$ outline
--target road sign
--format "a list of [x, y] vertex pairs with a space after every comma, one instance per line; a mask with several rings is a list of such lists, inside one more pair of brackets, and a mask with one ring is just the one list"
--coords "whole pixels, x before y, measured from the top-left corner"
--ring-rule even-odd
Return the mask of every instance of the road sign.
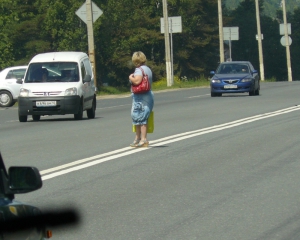
[[[263, 34], [261, 34], [261, 40], [265, 39], [263, 38]], [[258, 35], [256, 33], [256, 40], [258, 40]]]
[[[287, 45], [286, 44], [286, 40], [285, 36], [282, 36], [281, 40], [280, 41], [282, 45], [282, 46], [286, 47]], [[288, 38], [288, 45], [290, 46], [292, 44], [292, 40], [291, 37], [288, 36], [289, 40]]]
[[[285, 35], [285, 31], [284, 28], [285, 30], [284, 24], [280, 24], [280, 35]], [[288, 35], [291, 35], [291, 23], [287, 23], [287, 27]]]
[[[182, 23], [181, 16], [177, 16], [179, 17], [170, 17], [168, 18], [169, 22], [169, 33], [181, 33], [182, 31]], [[162, 18], [160, 19], [161, 25], [161, 33], [164, 33], [165, 28], [164, 25], [164, 18]]]
[[[103, 14], [103, 12], [93, 1], [92, 3], [93, 20], [93, 22], [94, 22]], [[76, 14], [83, 22], [87, 23], [86, 20], [86, 3], [84, 3], [76, 12]]]
[[223, 27], [223, 40], [239, 40], [239, 28], [237, 27]]

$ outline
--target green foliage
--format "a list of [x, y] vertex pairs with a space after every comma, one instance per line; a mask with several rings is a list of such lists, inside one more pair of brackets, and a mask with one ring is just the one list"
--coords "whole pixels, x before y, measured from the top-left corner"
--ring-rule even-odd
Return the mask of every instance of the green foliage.
[[114, 95], [128, 93], [129, 95], [130, 91], [130, 88], [128, 87], [117, 87], [107, 86], [103, 86], [99, 89], [101, 90], [97, 92], [97, 95]]
[[292, 28], [292, 44], [290, 47], [291, 56], [292, 62], [293, 75], [293, 79], [300, 79], [300, 68], [298, 63], [300, 62], [300, 8], [296, 8], [294, 12], [290, 19], [291, 24]]
[[0, 40], [1, 38], [0, 45], [0, 69], [2, 69], [13, 64], [14, 58], [13, 50], [13, 46], [10, 40], [10, 27], [13, 23], [17, 21], [17, 15], [15, 11], [14, 13], [14, 8], [16, 8], [16, 2], [12, 0], [1, 0], [0, 5]]
[[278, 80], [274, 77], [270, 77], [272, 78], [265, 79], [265, 82], [276, 82]]
[[[281, 2], [281, 0], [265, 0], [263, 4], [264, 14], [274, 19], [277, 15], [277, 11], [282, 9]], [[287, 12], [293, 12], [296, 8], [300, 7], [300, 1], [296, 0], [286, 0], [286, 8]], [[232, 10], [236, 9], [244, 0], [226, 0], [226, 7]]]
[[[259, 66], [258, 43], [255, 39], [257, 32], [256, 14], [255, 1], [251, 0], [243, 0], [237, 8], [229, 13], [230, 21], [228, 26], [239, 26], [239, 41], [232, 41], [232, 56], [233, 60], [246, 60], [251, 61], [255, 68], [260, 71]], [[264, 71], [266, 79], [270, 79], [276, 76], [277, 81], [282, 81], [287, 79], [286, 49], [280, 43], [280, 38], [283, 37], [279, 35], [279, 23], [277, 19], [273, 19], [262, 14], [264, 10], [264, 2], [259, 0], [260, 6], [260, 13], [261, 31], [265, 39], [262, 41], [263, 49]], [[300, 39], [293, 36], [293, 43], [290, 48], [294, 65], [299, 59], [299, 53], [300, 49], [297, 47]], [[295, 32], [294, 28], [299, 28], [299, 22], [296, 9], [294, 14], [290, 16], [292, 23], [294, 34]], [[293, 70], [293, 79], [299, 79], [300, 75], [300, 69], [296, 66]], [[228, 45], [224, 45], [228, 49]], [[278, 12], [279, 16], [280, 12]], [[297, 51], [293, 50], [297, 49]]]
[[[166, 77], [164, 34], [160, 34], [160, 19], [163, 15], [162, 1], [152, 0], [93, 0], [102, 9], [103, 14], [94, 24], [94, 33], [97, 79], [100, 88], [103, 83], [116, 88], [128, 88], [128, 75], [134, 71], [131, 59], [133, 52], [141, 50], [147, 55], [147, 65], [151, 67], [155, 84]], [[75, 13], [85, 1], [69, 0], [1, 0], [0, 5], [0, 69], [13, 65], [26, 64], [32, 57], [38, 53], [50, 51], [79, 51], [88, 52], [87, 33], [87, 27]], [[182, 16], [182, 33], [172, 33], [173, 53], [173, 65], [175, 80], [175, 84], [183, 84], [197, 83], [201, 75], [205, 80], [209, 75], [209, 71], [217, 67], [219, 60], [219, 33], [217, 0], [168, 0], [168, 16]], [[223, 26], [239, 26], [240, 40], [232, 43], [232, 55], [234, 60], [250, 60], [258, 71], [258, 49], [255, 37], [257, 30], [254, 0], [227, 0], [223, 5]], [[261, 23], [262, 32], [264, 36], [263, 47], [266, 79], [275, 76], [277, 80], [284, 80], [287, 76], [285, 49], [280, 44], [279, 26], [282, 16], [277, 0], [270, 0], [266, 1], [260, 1]], [[293, 77], [300, 79], [300, 69], [296, 67], [300, 57], [300, 11], [296, 7], [300, 2], [287, 0], [288, 19], [292, 24], [293, 42], [291, 49], [293, 72]], [[271, 8], [277, 11], [274, 17], [268, 15]], [[229, 48], [225, 43], [225, 48]]]
[[[133, 8], [133, 4], [131, 0], [123, 1], [111, 0], [102, 8], [101, 3], [99, 8], [104, 9], [105, 13], [101, 19], [101, 25], [96, 25], [95, 37], [97, 46], [100, 46], [96, 50], [98, 55], [101, 59], [97, 66], [98, 69], [104, 69], [100, 73], [102, 82], [107, 82], [114, 86], [119, 85], [125, 85], [128, 81], [128, 75], [133, 72], [134, 68], [131, 62], [131, 57], [132, 53], [139, 50], [144, 52], [148, 59], [148, 64], [153, 70], [155, 77], [161, 73], [159, 71], [161, 63], [161, 52], [159, 52], [160, 46], [163, 41], [163, 37], [158, 30], [159, 28], [159, 15], [154, 11], [156, 6], [156, 1], [136, 1]], [[158, 56], [158, 61], [156, 60], [156, 56]], [[103, 37], [103, 33], [105, 33], [105, 37]]]
[[[42, 35], [47, 38], [49, 42], [50, 50], [61, 51], [86, 51], [87, 47], [86, 26], [78, 17], [75, 13], [81, 5], [77, 0], [39, 0], [40, 3], [37, 4], [39, 13], [45, 13], [43, 21], [43, 25], [41, 27]], [[45, 8], [47, 11], [45, 12]]]
[[190, 79], [185, 76], [179, 78], [176, 76], [174, 76], [174, 83], [171, 87], [167, 87], [167, 82], [166, 78], [163, 78], [158, 81], [154, 82], [152, 85], [152, 90], [154, 91], [168, 89], [186, 88], [199, 87], [208, 87], [210, 82], [209, 83], [209, 79], [205, 77], [203, 75], [197, 78]]

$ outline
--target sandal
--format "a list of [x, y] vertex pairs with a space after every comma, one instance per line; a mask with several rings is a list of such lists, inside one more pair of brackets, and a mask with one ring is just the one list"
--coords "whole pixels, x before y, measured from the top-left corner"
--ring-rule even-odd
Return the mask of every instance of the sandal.
[[149, 143], [147, 140], [142, 140], [135, 146], [138, 147], [148, 147]]
[[139, 145], [140, 139], [136, 139], [138, 140], [134, 140], [130, 145], [132, 147], [137, 147], [138, 143]]

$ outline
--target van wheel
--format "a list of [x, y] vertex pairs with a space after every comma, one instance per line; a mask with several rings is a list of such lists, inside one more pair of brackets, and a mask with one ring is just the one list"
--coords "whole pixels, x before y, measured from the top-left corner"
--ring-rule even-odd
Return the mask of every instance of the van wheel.
[[27, 122], [27, 115], [19, 115], [19, 122]]
[[41, 117], [40, 115], [32, 115], [33, 120], [35, 121], [39, 121]]
[[74, 119], [77, 120], [81, 120], [83, 117], [83, 106], [81, 101], [78, 112], [77, 114], [74, 114]]
[[95, 98], [93, 99], [92, 108], [87, 110], [87, 115], [89, 119], [91, 119], [95, 118], [96, 105], [96, 101]]
[[0, 91], [0, 106], [3, 107], [9, 107], [13, 105], [13, 98], [10, 92], [6, 91]]

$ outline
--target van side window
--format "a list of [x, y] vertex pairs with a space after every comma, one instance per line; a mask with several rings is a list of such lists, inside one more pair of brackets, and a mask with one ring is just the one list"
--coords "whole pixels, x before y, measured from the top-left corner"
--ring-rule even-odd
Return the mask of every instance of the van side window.
[[88, 73], [92, 78], [93, 75], [91, 65], [89, 59], [85, 59], [84, 62], [85, 67], [87, 71], [87, 75]]
[[81, 68], [82, 82], [87, 74], [85, 67], [83, 62], [81, 62]]

